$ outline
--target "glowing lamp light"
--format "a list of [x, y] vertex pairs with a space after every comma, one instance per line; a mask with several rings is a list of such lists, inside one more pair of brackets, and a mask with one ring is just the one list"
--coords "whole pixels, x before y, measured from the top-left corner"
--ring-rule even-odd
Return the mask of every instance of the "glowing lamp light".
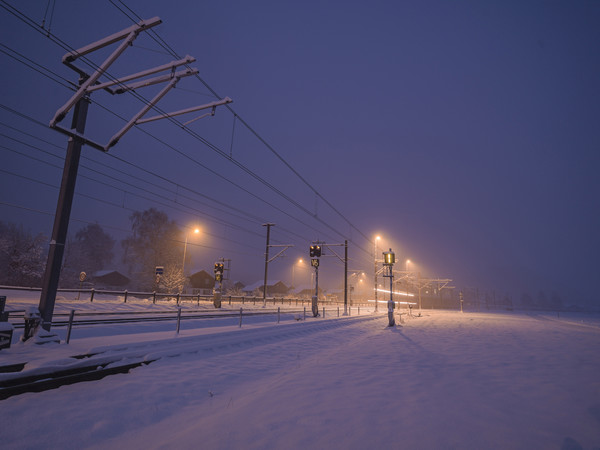
[[384, 260], [384, 264], [387, 265], [393, 265], [395, 262], [395, 254], [390, 248], [389, 251], [390, 252], [383, 252]]

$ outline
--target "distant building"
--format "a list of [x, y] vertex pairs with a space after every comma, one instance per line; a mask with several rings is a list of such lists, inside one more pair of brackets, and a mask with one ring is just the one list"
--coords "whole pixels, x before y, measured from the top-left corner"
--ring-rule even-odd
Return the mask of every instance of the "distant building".
[[125, 290], [130, 283], [130, 279], [116, 270], [105, 270], [96, 272], [92, 275], [90, 280], [93, 284], [95, 289], [102, 290]]
[[[289, 289], [282, 281], [267, 280], [267, 296], [280, 295], [284, 295], [288, 293]], [[255, 291], [258, 291], [262, 295], [264, 287], [264, 281], [260, 281], [253, 284], [244, 287], [243, 292], [250, 295], [254, 294]]]
[[193, 294], [207, 295], [211, 295], [215, 284], [214, 276], [203, 270], [195, 273], [188, 277], [192, 290]]

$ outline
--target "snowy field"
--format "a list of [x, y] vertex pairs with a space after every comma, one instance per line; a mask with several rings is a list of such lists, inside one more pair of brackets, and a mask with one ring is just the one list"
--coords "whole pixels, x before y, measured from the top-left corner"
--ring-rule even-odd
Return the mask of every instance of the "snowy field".
[[[600, 320], [599, 316], [513, 313], [470, 313], [423, 311], [423, 317], [405, 318], [402, 325], [389, 330], [385, 314], [362, 311], [360, 316], [319, 318], [296, 321], [290, 317], [279, 324], [271, 317], [239, 326], [226, 320], [182, 322], [181, 334], [175, 335], [173, 322], [142, 328], [135, 324], [116, 327], [74, 329], [71, 343], [39, 346], [22, 342], [0, 352], [0, 365], [25, 357], [33, 363], [27, 369], [65, 363], [66, 356], [96, 349], [158, 360], [124, 374], [44, 392], [23, 394], [0, 401], [0, 448], [5, 449], [73, 448], [256, 449], [452, 449], [600, 449]], [[78, 302], [77, 308], [120, 309], [175, 308], [172, 304]], [[74, 302], [66, 300], [57, 303], [57, 311], [69, 311]], [[18, 309], [28, 303], [25, 299], [8, 302], [7, 309]]]

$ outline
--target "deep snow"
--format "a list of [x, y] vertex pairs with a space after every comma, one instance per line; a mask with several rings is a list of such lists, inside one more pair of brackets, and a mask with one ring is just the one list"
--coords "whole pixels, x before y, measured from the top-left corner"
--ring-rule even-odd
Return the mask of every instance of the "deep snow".
[[[15, 396], [0, 402], [0, 438], [3, 449], [46, 448], [191, 448], [215, 449], [254, 448], [268, 449], [463, 448], [600, 448], [600, 323], [597, 317], [560, 317], [545, 315], [424, 311], [422, 317], [405, 319], [403, 326], [387, 329], [387, 316], [381, 312], [337, 319], [332, 315], [303, 322], [267, 320], [239, 328], [236, 324], [197, 322], [182, 323], [181, 335], [175, 336], [172, 322], [163, 330], [137, 329], [133, 326], [122, 326], [126, 333], [109, 337], [98, 329], [74, 329], [71, 344], [37, 346], [19, 343], [0, 353], [0, 364], [26, 356], [35, 368], [63, 361], [65, 356], [96, 348], [115, 353], [115, 346], [147, 356], [162, 357], [157, 361], [124, 374], [44, 392]], [[87, 304], [80, 307], [145, 308], [145, 304]], [[70, 301], [56, 308], [70, 309]], [[9, 303], [10, 308], [18, 309], [19, 303]]]

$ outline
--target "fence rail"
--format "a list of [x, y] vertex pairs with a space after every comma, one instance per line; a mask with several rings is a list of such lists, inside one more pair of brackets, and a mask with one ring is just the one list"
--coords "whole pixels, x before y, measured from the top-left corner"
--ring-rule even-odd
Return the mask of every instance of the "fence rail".
[[[123, 302], [127, 303], [128, 297], [132, 296], [138, 298], [152, 299], [153, 303], [161, 300], [174, 300], [179, 304], [184, 301], [197, 302], [204, 301], [209, 302], [213, 301], [213, 295], [175, 293], [151, 292], [105, 290], [69, 288], [70, 289], [62, 288], [57, 290], [57, 293], [77, 293], [77, 300], [86, 300], [82, 298], [82, 294], [88, 294], [90, 303], [98, 299], [97, 296], [108, 295], [123, 297]], [[285, 297], [268, 297], [266, 300], [267, 304], [281, 304], [300, 305], [309, 304], [311, 300], [307, 298], [295, 297]], [[243, 304], [250, 303], [254, 304], [263, 302], [262, 297], [248, 296], [222, 295], [221, 300], [230, 304], [237, 303]], [[6, 286], [0, 285], [0, 290], [26, 291], [35, 292], [41, 292], [41, 288], [35, 287], [24, 287]], [[327, 299], [319, 299], [319, 304], [323, 305], [343, 305], [343, 301]], [[367, 306], [367, 301], [360, 301], [354, 300], [348, 304], [352, 306]]]

